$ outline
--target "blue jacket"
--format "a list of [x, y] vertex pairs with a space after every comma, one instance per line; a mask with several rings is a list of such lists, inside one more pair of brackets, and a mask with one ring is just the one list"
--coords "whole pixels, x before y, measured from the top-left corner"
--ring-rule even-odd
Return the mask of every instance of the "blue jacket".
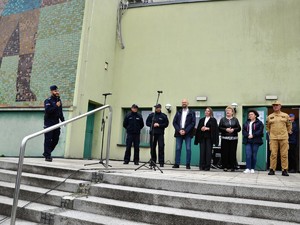
[[251, 143], [252, 144], [257, 144], [262, 145], [263, 143], [262, 137], [264, 136], [264, 126], [262, 122], [258, 119], [256, 119], [256, 120], [252, 125], [252, 132], [253, 138], [251, 139], [248, 138], [249, 134], [249, 130], [250, 120], [248, 120], [244, 123], [243, 128], [243, 132], [242, 130], [243, 136], [243, 144]]
[[64, 121], [64, 118], [62, 110], [62, 102], [59, 108], [56, 104], [59, 100], [61, 102], [60, 98], [55, 96], [52, 96], [50, 97], [44, 101], [45, 114], [44, 117], [44, 127], [49, 127], [51, 126], [59, 123], [59, 120]]
[[189, 109], [186, 119], [185, 123], [184, 128], [181, 128], [181, 124], [182, 110], [178, 111], [175, 116], [173, 120], [173, 125], [175, 129], [175, 133], [174, 135], [175, 137], [179, 137], [181, 136], [179, 132], [181, 130], [185, 130], [186, 133], [185, 136], [191, 136], [192, 138], [194, 131], [193, 133], [196, 121], [195, 113], [194, 111]]
[[140, 130], [144, 127], [144, 122], [141, 114], [136, 112], [129, 112], [125, 117], [124, 121], [123, 122], [123, 126], [126, 130], [128, 134], [140, 134]]
[[[161, 112], [159, 113], [155, 112], [157, 113], [152, 113], [147, 117], [146, 124], [146, 125], [151, 128], [149, 129], [153, 128], [152, 129], [150, 132], [151, 135], [154, 132], [154, 134], [164, 134], [164, 131], [167, 126], [168, 128], [169, 122], [167, 115]], [[152, 122], [154, 123], [158, 123], [159, 125], [159, 127], [151, 127], [152, 126]], [[154, 115], [154, 120], [153, 118]], [[153, 132], [151, 131], [153, 130]]]
[[292, 144], [297, 144], [298, 142], [298, 134], [299, 130], [296, 122], [294, 121], [292, 124], [292, 132], [294, 133], [290, 134], [289, 135], [289, 143]]

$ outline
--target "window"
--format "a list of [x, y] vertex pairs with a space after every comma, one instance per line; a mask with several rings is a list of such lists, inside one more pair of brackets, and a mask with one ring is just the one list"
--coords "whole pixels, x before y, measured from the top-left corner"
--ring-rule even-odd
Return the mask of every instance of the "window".
[[[140, 140], [140, 146], [149, 147], [150, 145], [150, 127], [146, 126], [146, 120], [149, 114], [152, 113], [152, 109], [150, 108], [139, 108], [139, 110], [138, 112], [142, 115], [144, 123], [145, 124], [142, 130], [141, 129]], [[125, 128], [123, 128], [122, 143], [123, 144], [125, 145], [126, 143], [126, 132]], [[130, 109], [126, 108], [128, 109], [123, 109], [124, 116], [123, 119], [124, 119], [126, 114], [130, 112]], [[122, 122], [123, 124], [123, 121]]]

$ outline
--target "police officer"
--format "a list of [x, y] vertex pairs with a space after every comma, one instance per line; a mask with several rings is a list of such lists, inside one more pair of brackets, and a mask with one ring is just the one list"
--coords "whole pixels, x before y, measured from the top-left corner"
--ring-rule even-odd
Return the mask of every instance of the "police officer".
[[[52, 85], [51, 87], [50, 85], [50, 90], [51, 96], [47, 99], [44, 102], [45, 111], [44, 120], [44, 128], [47, 128], [54, 125], [59, 123], [59, 120], [63, 122], [64, 118], [62, 110], [62, 105], [58, 89], [56, 85]], [[44, 151], [43, 156], [45, 157], [45, 161], [52, 162], [51, 152], [52, 154], [52, 152], [55, 148], [59, 140], [60, 132], [60, 128], [55, 129], [55, 130], [45, 133], [44, 147]]]
[[124, 164], [128, 164], [130, 160], [132, 142], [134, 146], [134, 163], [135, 165], [139, 165], [139, 152], [140, 136], [140, 132], [141, 130], [144, 126], [144, 122], [141, 114], [137, 112], [138, 110], [138, 106], [134, 103], [131, 108], [131, 112], [128, 113], [125, 117], [123, 122], [123, 126], [126, 130], [127, 134], [126, 141], [126, 149], [124, 157]]
[[288, 114], [281, 112], [281, 103], [278, 101], [276, 101], [272, 104], [274, 112], [267, 117], [266, 124], [266, 129], [269, 135], [270, 148], [271, 152], [270, 161], [270, 170], [268, 175], [275, 175], [275, 172], [277, 164], [277, 160], [278, 148], [280, 150], [282, 173], [283, 176], [289, 176], [287, 171], [288, 167], [288, 151], [289, 147], [288, 140], [289, 136], [288, 135], [291, 131], [292, 127], [289, 118]]
[[158, 159], [160, 166], [160, 167], [164, 167], [164, 132], [165, 128], [169, 126], [169, 121], [166, 114], [162, 113], [161, 110], [161, 104], [157, 104], [156, 106], [155, 104], [155, 113], [152, 113], [147, 117], [146, 124], [149, 128], [150, 126], [150, 139], [151, 157], [152, 161], [156, 163], [157, 157], [156, 150], [156, 146], [158, 142]]

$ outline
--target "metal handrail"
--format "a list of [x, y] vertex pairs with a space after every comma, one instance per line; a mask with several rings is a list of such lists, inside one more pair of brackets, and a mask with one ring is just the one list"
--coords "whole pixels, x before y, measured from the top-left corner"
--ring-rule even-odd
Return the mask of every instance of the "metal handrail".
[[99, 111], [109, 108], [108, 127], [107, 141], [106, 152], [106, 162], [105, 166], [106, 170], [108, 170], [110, 151], [111, 128], [112, 124], [112, 112], [113, 114], [112, 108], [110, 105], [106, 105], [88, 112], [68, 120], [52, 126], [43, 130], [40, 131], [24, 137], [21, 143], [19, 157], [18, 169], [17, 174], [15, 186], [14, 197], [12, 209], [11, 214], [11, 221], [10, 225], [15, 225], [17, 209], [19, 195], [20, 189], [20, 185], [24, 159], [25, 149], [27, 141], [33, 138], [46, 133], [53, 130], [65, 125], [71, 123], [84, 117], [86, 117]]

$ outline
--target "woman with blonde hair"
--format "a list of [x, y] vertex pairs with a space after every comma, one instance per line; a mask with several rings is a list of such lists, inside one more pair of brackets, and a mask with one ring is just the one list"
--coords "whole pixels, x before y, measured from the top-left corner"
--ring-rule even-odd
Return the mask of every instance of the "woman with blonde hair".
[[227, 171], [230, 167], [231, 171], [235, 171], [236, 158], [236, 154], [238, 141], [238, 132], [242, 131], [241, 130], [241, 127], [238, 120], [234, 115], [234, 111], [233, 107], [229, 106], [225, 109], [226, 112], [226, 116], [221, 119], [219, 125], [219, 130], [221, 133], [221, 155], [223, 170]]
[[209, 171], [211, 166], [212, 150], [213, 143], [214, 145], [218, 146], [219, 142], [219, 133], [217, 121], [213, 116], [213, 111], [211, 107], [207, 107], [205, 111], [205, 117], [201, 118], [198, 124], [194, 143], [196, 146], [199, 142], [200, 144], [200, 156], [199, 169], [202, 170]]

